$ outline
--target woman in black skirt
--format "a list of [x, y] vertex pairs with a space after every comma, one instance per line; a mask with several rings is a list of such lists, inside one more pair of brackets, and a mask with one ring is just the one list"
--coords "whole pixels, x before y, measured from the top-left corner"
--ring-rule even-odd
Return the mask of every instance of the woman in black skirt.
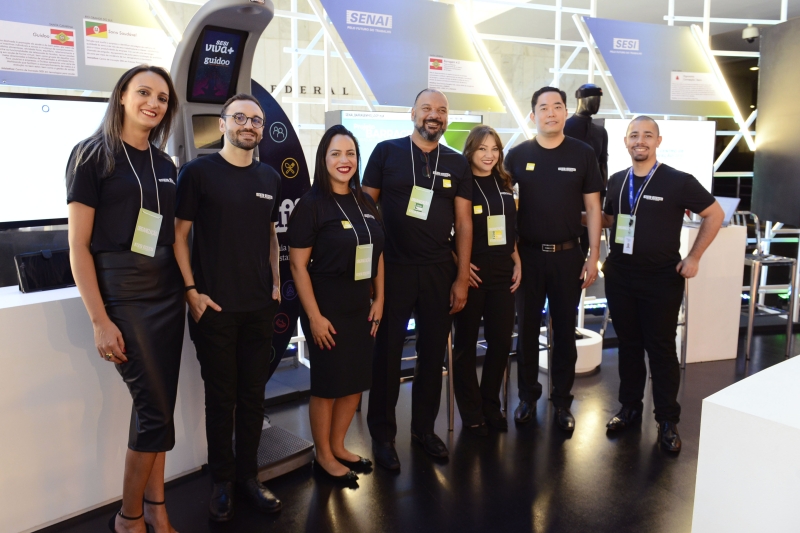
[[[478, 126], [472, 130], [465, 144], [464, 154], [471, 166], [474, 180], [473, 195], [473, 243], [470, 266], [470, 286], [467, 304], [455, 317], [454, 356], [454, 392], [465, 429], [479, 435], [487, 435], [487, 424], [499, 430], [507, 430], [507, 422], [500, 409], [499, 394], [511, 346], [514, 321], [514, 293], [521, 283], [521, 265], [516, 244], [516, 209], [510, 177], [503, 167], [503, 148], [499, 134], [489, 126]], [[481, 318], [484, 322], [484, 336], [487, 346], [480, 385], [476, 373], [476, 350]]]
[[316, 454], [316, 466], [322, 468], [321, 473], [352, 483], [357, 479], [356, 471], [368, 470], [372, 462], [346, 450], [344, 440], [363, 391], [370, 388], [374, 338], [382, 315], [384, 302], [383, 259], [384, 234], [375, 204], [369, 196], [362, 193], [358, 171], [359, 163], [358, 143], [352, 133], [342, 126], [333, 126], [324, 134], [317, 151], [314, 184], [294, 207], [288, 228], [291, 270], [302, 305], [300, 321], [309, 342], [311, 369], [311, 395], [309, 413]]
[[148, 523], [159, 533], [173, 533], [164, 505], [164, 479], [165, 453], [175, 445], [175, 432], [173, 420], [184, 328], [183, 281], [173, 254], [176, 167], [163, 151], [177, 108], [177, 98], [168, 73], [159, 67], [138, 66], [125, 73], [113, 88], [104, 120], [96, 132], [73, 149], [66, 171], [70, 254], [73, 275], [93, 325], [96, 346], [100, 357], [115, 365], [129, 389], [133, 402], [124, 475], [122, 509], [108, 521], [111, 532], [144, 532]]

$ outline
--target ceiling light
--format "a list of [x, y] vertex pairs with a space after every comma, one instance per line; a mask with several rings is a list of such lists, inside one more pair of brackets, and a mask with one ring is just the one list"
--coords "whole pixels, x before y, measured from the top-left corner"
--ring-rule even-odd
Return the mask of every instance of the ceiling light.
[[752, 68], [751, 66], [749, 70], [754, 71], [758, 71], [759, 69], [759, 67], [757, 66], [753, 66]]

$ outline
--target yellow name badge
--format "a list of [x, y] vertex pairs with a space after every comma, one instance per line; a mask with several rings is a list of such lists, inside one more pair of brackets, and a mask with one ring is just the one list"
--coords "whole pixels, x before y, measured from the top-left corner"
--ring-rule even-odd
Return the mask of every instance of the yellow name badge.
[[482, 205], [475, 205], [474, 204], [473, 209], [474, 214], [482, 214]]
[[447, 179], [443, 179], [442, 181], [444, 189], [445, 188], [451, 188], [451, 180]]
[[349, 221], [345, 220], [344, 219], [341, 223], [344, 229], [352, 229], [352, 225]]
[[533, 171], [535, 167], [535, 163], [527, 163], [526, 167], [526, 171]]
[[506, 244], [506, 238], [505, 215], [487, 216], [487, 224], [488, 244], [489, 246], [504, 245]]

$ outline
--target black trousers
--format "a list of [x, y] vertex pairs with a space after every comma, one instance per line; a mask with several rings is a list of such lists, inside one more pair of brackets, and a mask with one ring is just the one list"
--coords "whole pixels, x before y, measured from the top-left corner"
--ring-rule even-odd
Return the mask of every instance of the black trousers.
[[[513, 265], [512, 258], [486, 255], [471, 258], [473, 263], [479, 268], [478, 275], [483, 282], [477, 289], [470, 287], [467, 304], [462, 311], [455, 315], [455, 327], [453, 365], [454, 392], [463, 423], [470, 426], [484, 423], [484, 415], [492, 415], [500, 412], [501, 406], [499, 396], [503, 378], [511, 348], [515, 314], [514, 297], [510, 290]], [[487, 346], [480, 385], [477, 378], [476, 365], [476, 348], [482, 316], [484, 321], [484, 337]]]
[[[190, 330], [196, 349], [205, 386], [206, 432], [208, 444], [208, 465], [214, 482], [243, 481], [257, 476], [257, 455], [264, 415], [264, 391], [268, 378], [272, 349], [273, 321], [278, 305], [277, 301], [271, 301], [266, 309], [250, 312], [217, 312], [208, 307], [197, 323], [189, 316]], [[235, 434], [235, 452], [233, 441]]]
[[573, 399], [571, 389], [574, 382], [577, 351], [575, 340], [576, 313], [580, 298], [582, 281], [580, 277], [585, 260], [580, 247], [557, 252], [543, 252], [540, 247], [519, 243], [518, 248], [522, 263], [522, 311], [519, 318], [522, 323], [518, 354], [518, 380], [519, 396], [521, 400], [535, 402], [542, 394], [542, 386], [538, 381], [539, 357], [539, 333], [544, 305], [547, 298], [553, 325], [553, 338], [552, 375], [553, 391], [550, 399], [556, 407], [570, 407]]
[[399, 394], [401, 361], [408, 322], [414, 312], [416, 322], [417, 338], [416, 344], [417, 356], [412, 392], [412, 412], [411, 429], [416, 434], [432, 433], [439, 409], [442, 383], [442, 371], [452, 319], [449, 303], [451, 286], [455, 279], [457, 271], [455, 264], [451, 261], [430, 265], [402, 265], [385, 263], [385, 301], [383, 317], [377, 335], [373, 361], [373, 377], [369, 400], [367, 420], [372, 439], [381, 442], [393, 441], [398, 431], [395, 410]]
[[676, 347], [676, 331], [686, 281], [676, 272], [658, 276], [627, 272], [617, 272], [607, 266], [605, 270], [605, 290], [610, 313], [619, 341], [619, 370], [620, 380], [619, 401], [624, 405], [642, 410], [642, 403], [647, 377], [647, 370], [644, 359], [645, 350], [648, 354], [652, 379], [655, 420], [659, 422], [668, 421], [678, 423], [681, 409], [677, 399], [680, 383], [680, 369]]

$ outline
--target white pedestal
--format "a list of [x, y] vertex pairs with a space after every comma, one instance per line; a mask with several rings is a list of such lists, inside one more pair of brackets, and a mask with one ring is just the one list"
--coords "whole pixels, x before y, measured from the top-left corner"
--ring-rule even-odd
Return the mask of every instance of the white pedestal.
[[[736, 358], [741, 309], [741, 299], [745, 249], [747, 236], [745, 227], [732, 225], [720, 229], [718, 235], [702, 256], [698, 275], [688, 281], [689, 305], [688, 320], [687, 363], [719, 360]], [[693, 245], [699, 230], [695, 228], [683, 227], [681, 234], [681, 256], [685, 257]], [[679, 358], [681, 351], [681, 336], [679, 326], [677, 343]]]
[[800, 364], [799, 356], [750, 376], [703, 400], [692, 533], [750, 533], [754, 532], [787, 533], [800, 531], [800, 506], [797, 501], [800, 483]]
[[[0, 471], [1, 533], [14, 533], [34, 530], [103, 505], [121, 497], [124, 463], [132, 402], [128, 390], [113, 365], [100, 359], [94, 344], [92, 327], [77, 290], [73, 288], [29, 294], [21, 294], [16, 287], [0, 288], [0, 390]], [[189, 340], [187, 331], [184, 342], [175, 418], [176, 445], [166, 458], [166, 478], [173, 478], [199, 468], [207, 461], [204, 413], [204, 391], [193, 343]]]
[[[576, 328], [585, 338], [576, 341], [578, 356], [576, 363], [576, 373], [580, 374], [594, 371], [602, 363], [602, 337], [596, 332], [583, 328]], [[540, 348], [539, 355], [539, 366], [543, 369], [548, 369], [547, 352], [546, 348]], [[541, 328], [541, 333], [539, 339], [540, 344], [546, 344], [546, 328]]]

